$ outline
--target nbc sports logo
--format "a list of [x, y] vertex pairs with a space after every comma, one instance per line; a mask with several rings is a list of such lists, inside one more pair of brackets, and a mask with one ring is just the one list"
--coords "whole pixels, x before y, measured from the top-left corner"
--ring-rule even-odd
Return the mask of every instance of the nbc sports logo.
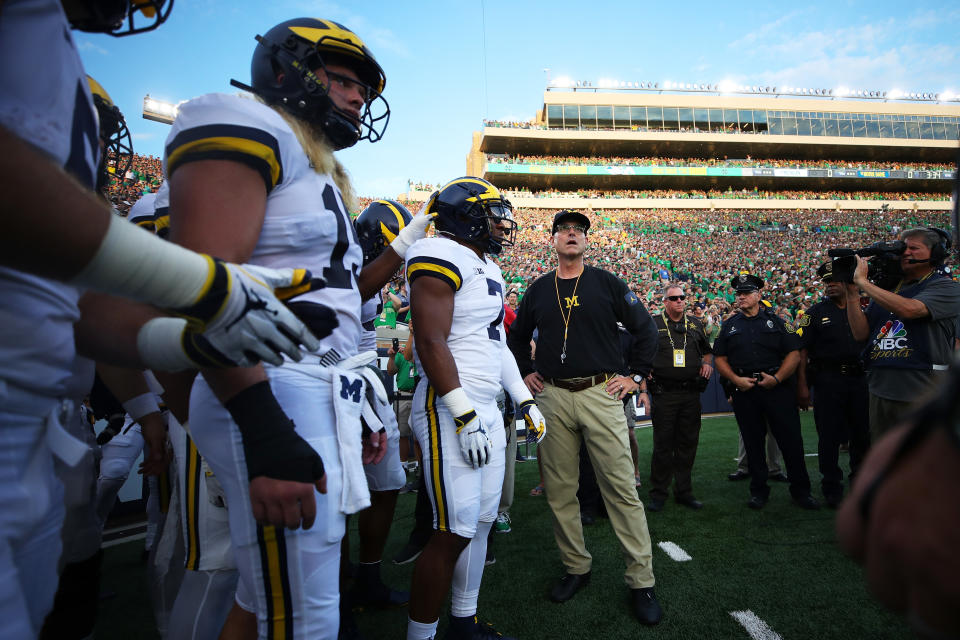
[[885, 350], [901, 349], [907, 347], [907, 332], [903, 324], [900, 320], [889, 320], [883, 326], [878, 333], [876, 338], [878, 349]]

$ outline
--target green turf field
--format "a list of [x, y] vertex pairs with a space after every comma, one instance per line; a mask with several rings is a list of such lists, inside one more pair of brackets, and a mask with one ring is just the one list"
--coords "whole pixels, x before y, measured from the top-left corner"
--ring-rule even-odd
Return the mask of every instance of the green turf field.
[[[525, 640], [544, 639], [749, 639], [749, 635], [729, 612], [751, 610], [784, 640], [815, 639], [888, 639], [912, 637], [906, 622], [882, 609], [866, 592], [860, 568], [841, 554], [835, 543], [832, 510], [812, 512], [792, 506], [786, 484], [774, 483], [769, 505], [758, 513], [747, 508], [748, 482], [729, 482], [725, 476], [735, 468], [736, 426], [732, 417], [704, 418], [693, 481], [695, 494], [706, 506], [698, 513], [669, 501], [664, 511], [647, 515], [654, 548], [655, 590], [664, 610], [664, 620], [655, 628], [640, 627], [629, 610], [618, 543], [606, 518], [585, 529], [587, 545], [594, 557], [592, 582], [567, 603], [555, 604], [546, 598], [551, 585], [564, 573], [553, 542], [551, 516], [545, 499], [527, 495], [538, 479], [536, 462], [517, 464], [516, 496], [512, 510], [513, 532], [493, 536], [497, 563], [486, 568], [478, 613], [502, 632]], [[156, 638], [143, 584], [139, 541], [106, 549], [103, 587], [118, 594], [102, 601], [97, 639]], [[406, 609], [357, 614], [358, 624], [368, 640], [405, 638]], [[389, 558], [402, 547], [411, 524], [415, 494], [400, 496], [396, 519], [385, 554]], [[413, 565], [396, 566], [387, 561], [382, 572], [387, 583], [407, 589]], [[641, 470], [648, 469], [653, 432], [638, 428]], [[666, 540], [675, 543], [693, 558], [688, 562], [675, 562], [656, 545]], [[816, 437], [811, 414], [803, 414], [805, 452], [816, 453]], [[816, 457], [806, 457], [815, 497], [820, 498]], [[639, 491], [643, 500], [648, 499], [645, 486]], [[441, 637], [445, 627], [445, 613], [440, 622]]]

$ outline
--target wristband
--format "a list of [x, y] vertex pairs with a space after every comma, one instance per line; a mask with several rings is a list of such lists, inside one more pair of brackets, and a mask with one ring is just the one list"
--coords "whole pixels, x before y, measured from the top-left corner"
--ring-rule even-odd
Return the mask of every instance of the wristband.
[[776, 381], [778, 385], [780, 384], [780, 380], [779, 379], [776, 375], [777, 374], [772, 374], [772, 376]]
[[440, 397], [440, 399], [453, 417], [458, 417], [475, 410], [471, 401], [470, 401], [462, 387], [457, 387], [446, 394]]
[[134, 421], [138, 421], [143, 417], [152, 413], [159, 413], [160, 409], [154, 392], [147, 392], [129, 399], [122, 403], [125, 410]]
[[160, 371], [178, 371], [196, 368], [196, 364], [188, 357], [182, 346], [182, 338], [188, 322], [183, 318], [160, 317], [149, 320], [141, 327], [137, 335], [137, 349], [141, 359], [148, 368]]

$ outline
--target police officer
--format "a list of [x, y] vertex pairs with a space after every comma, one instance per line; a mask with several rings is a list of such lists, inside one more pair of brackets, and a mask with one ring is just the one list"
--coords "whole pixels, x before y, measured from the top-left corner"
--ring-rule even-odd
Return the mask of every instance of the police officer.
[[674, 482], [674, 495], [677, 502], [695, 510], [701, 509], [703, 505], [692, 493], [691, 472], [696, 454], [701, 423], [700, 393], [705, 388], [713, 369], [713, 355], [702, 321], [696, 317], [685, 315], [685, 295], [680, 286], [672, 285], [665, 289], [663, 299], [663, 313], [654, 319], [658, 329], [658, 346], [648, 387], [652, 394], [653, 452], [651, 462], [651, 490], [647, 510], [658, 511], [663, 509], [671, 482]]
[[865, 342], [854, 340], [848, 321], [846, 309], [848, 299], [857, 304], [858, 292], [856, 286], [841, 274], [834, 274], [832, 260], [821, 265], [816, 271], [825, 285], [825, 298], [811, 307], [798, 322], [801, 350], [798, 371], [797, 403], [802, 409], [809, 406], [811, 389], [815, 395], [814, 414], [819, 439], [818, 448], [819, 467], [822, 477], [821, 488], [827, 507], [837, 508], [843, 496], [843, 474], [838, 463], [840, 444], [849, 441], [851, 482], [870, 444], [868, 392], [865, 373], [860, 358]]
[[768, 500], [767, 469], [764, 448], [764, 439], [768, 425], [782, 452], [794, 502], [805, 509], [819, 509], [819, 504], [810, 494], [810, 483], [805, 464], [793, 375], [799, 363], [798, 339], [793, 329], [761, 303], [760, 290], [765, 283], [754, 275], [740, 274], [730, 281], [736, 292], [736, 302], [739, 312], [725, 323], [714, 345], [716, 370], [734, 385], [732, 403], [747, 453], [751, 478], [749, 508], [762, 509]]

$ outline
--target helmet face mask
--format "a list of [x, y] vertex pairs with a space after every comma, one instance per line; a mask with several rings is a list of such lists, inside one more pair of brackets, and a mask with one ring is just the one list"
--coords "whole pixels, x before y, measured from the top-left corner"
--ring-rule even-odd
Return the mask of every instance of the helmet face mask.
[[87, 32], [106, 33], [116, 37], [120, 37], [142, 33], [154, 30], [167, 20], [174, 4], [174, 0], [72, 0], [63, 4], [72, 28]]
[[[258, 36], [251, 66], [252, 86], [247, 86], [232, 80], [233, 85], [252, 91], [268, 104], [280, 106], [296, 117], [319, 126], [335, 149], [349, 148], [361, 140], [377, 141], [381, 139], [389, 120], [389, 106], [382, 96], [385, 80], [383, 72], [373, 56], [356, 34], [335, 22], [310, 18], [300, 18], [281, 23], [262, 36]], [[345, 81], [359, 85], [365, 98], [358, 117], [338, 106], [330, 93], [330, 81]], [[327, 64], [347, 67], [356, 73], [359, 82], [328, 70]]]
[[369, 204], [354, 221], [359, 243], [363, 251], [363, 266], [367, 265], [381, 255], [401, 230], [412, 220], [412, 216], [404, 206], [394, 200], [378, 200]]
[[498, 255], [504, 247], [513, 246], [517, 225], [513, 218], [512, 206], [491, 183], [479, 178], [465, 177], [451, 181], [432, 196], [427, 209], [428, 213], [438, 213], [434, 224], [440, 234], [465, 241], [482, 252]]
[[131, 136], [122, 113], [99, 83], [89, 76], [87, 76], [94, 104], [97, 110], [99, 121], [99, 138], [103, 147], [98, 172], [96, 190], [102, 194], [109, 184], [111, 174], [108, 167], [111, 158], [114, 164], [114, 174], [121, 182], [132, 165], [133, 153]]

